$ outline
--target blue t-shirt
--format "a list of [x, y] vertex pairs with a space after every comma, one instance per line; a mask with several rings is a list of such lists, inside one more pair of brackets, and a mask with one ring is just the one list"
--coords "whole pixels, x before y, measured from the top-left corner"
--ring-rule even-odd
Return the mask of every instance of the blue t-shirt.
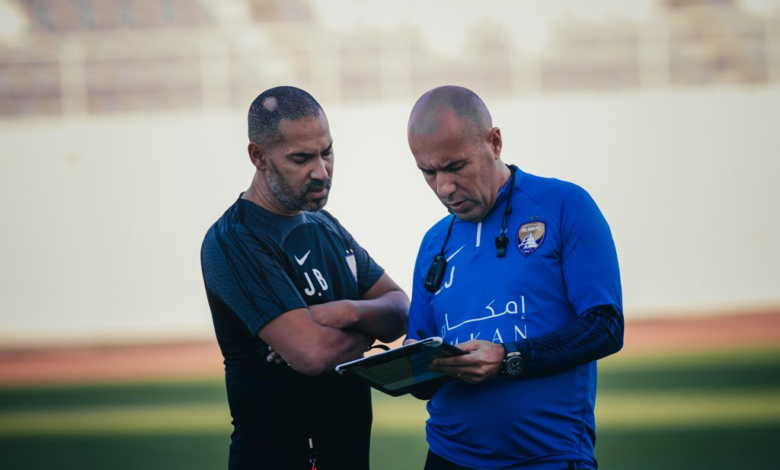
[[[297, 373], [288, 366], [267, 363], [268, 346], [256, 336], [264, 325], [287, 311], [342, 299], [359, 300], [379, 279], [384, 272], [345, 229], [326, 211], [306, 212], [290, 217], [275, 215], [244, 199], [238, 199], [209, 230], [202, 245], [201, 262], [205, 285], [216, 334], [224, 358], [227, 392], [234, 428], [230, 450], [230, 469], [264, 469], [309, 468], [309, 439], [313, 440], [319, 469], [368, 468], [371, 419], [370, 387], [353, 378], [331, 373], [313, 377]], [[303, 346], [309, 338], [300, 337]]]
[[[423, 280], [434, 256], [441, 251], [452, 216], [445, 217], [430, 229], [423, 239], [416, 262], [407, 337], [440, 336], [453, 345], [476, 339], [499, 343], [520, 341], [556, 332], [590, 308], [610, 304], [622, 313], [622, 294], [616, 251], [609, 227], [596, 204], [585, 190], [571, 183], [531, 175], [516, 169], [507, 234], [509, 241], [505, 258], [496, 257], [495, 238], [499, 235], [511, 179], [501, 190], [493, 210], [479, 224], [455, 220], [444, 254], [448, 262], [442, 286], [436, 294], [425, 291]], [[592, 362], [557, 374], [531, 378], [508, 379], [500, 376], [478, 386], [459, 381], [448, 382], [435, 393], [428, 404], [427, 438], [432, 452], [457, 464], [474, 469], [527, 468], [546, 462], [578, 461], [594, 467], [596, 363]]]

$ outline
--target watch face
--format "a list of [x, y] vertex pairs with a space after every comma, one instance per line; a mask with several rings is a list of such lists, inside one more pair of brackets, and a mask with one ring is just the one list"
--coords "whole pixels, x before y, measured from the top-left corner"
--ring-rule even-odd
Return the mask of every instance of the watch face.
[[523, 359], [518, 356], [507, 358], [505, 365], [505, 374], [510, 377], [514, 377], [520, 375], [523, 370]]

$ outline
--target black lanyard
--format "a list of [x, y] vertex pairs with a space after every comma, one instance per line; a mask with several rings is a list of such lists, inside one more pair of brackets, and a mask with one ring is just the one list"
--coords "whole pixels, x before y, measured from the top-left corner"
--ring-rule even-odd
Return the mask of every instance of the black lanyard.
[[[444, 242], [440, 251], [434, 258], [424, 279], [424, 286], [426, 290], [433, 293], [439, 290], [445, 273], [447, 262], [444, 254], [447, 243], [452, 231], [456, 216], [453, 214]], [[508, 244], [508, 239], [506, 235], [508, 224], [508, 219], [511, 212], [511, 200], [515, 183], [515, 175], [516, 167], [507, 165], [511, 172], [511, 180], [505, 208], [502, 218], [501, 231], [495, 240], [496, 250], [496, 256], [500, 258], [505, 257]]]

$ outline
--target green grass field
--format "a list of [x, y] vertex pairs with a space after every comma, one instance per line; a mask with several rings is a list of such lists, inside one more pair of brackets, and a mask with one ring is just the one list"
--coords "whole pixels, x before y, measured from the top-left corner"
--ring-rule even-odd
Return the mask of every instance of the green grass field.
[[[780, 468], [775, 448], [780, 439], [780, 349], [731, 353], [651, 357], [616, 357], [601, 361], [597, 418], [597, 457], [603, 470], [767, 470]], [[88, 470], [95, 469], [192, 470], [225, 468], [230, 427], [223, 383], [218, 380], [190, 382], [159, 382], [0, 389], [0, 468], [9, 470], [34, 469]], [[420, 470], [427, 450], [424, 436], [425, 404], [410, 397], [393, 398], [376, 393], [371, 467], [375, 470]]]

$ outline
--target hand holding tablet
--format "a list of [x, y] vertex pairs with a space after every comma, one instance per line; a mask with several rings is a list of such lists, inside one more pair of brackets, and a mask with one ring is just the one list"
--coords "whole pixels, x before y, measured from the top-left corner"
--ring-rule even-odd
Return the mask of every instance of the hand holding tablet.
[[465, 354], [465, 351], [446, 343], [439, 337], [430, 337], [386, 352], [344, 363], [337, 366], [335, 371], [341, 374], [353, 374], [365, 380], [373, 387], [392, 396], [399, 396], [410, 392], [420, 385], [446, 376], [440, 373], [430, 371], [429, 366], [432, 360], [438, 358]]

